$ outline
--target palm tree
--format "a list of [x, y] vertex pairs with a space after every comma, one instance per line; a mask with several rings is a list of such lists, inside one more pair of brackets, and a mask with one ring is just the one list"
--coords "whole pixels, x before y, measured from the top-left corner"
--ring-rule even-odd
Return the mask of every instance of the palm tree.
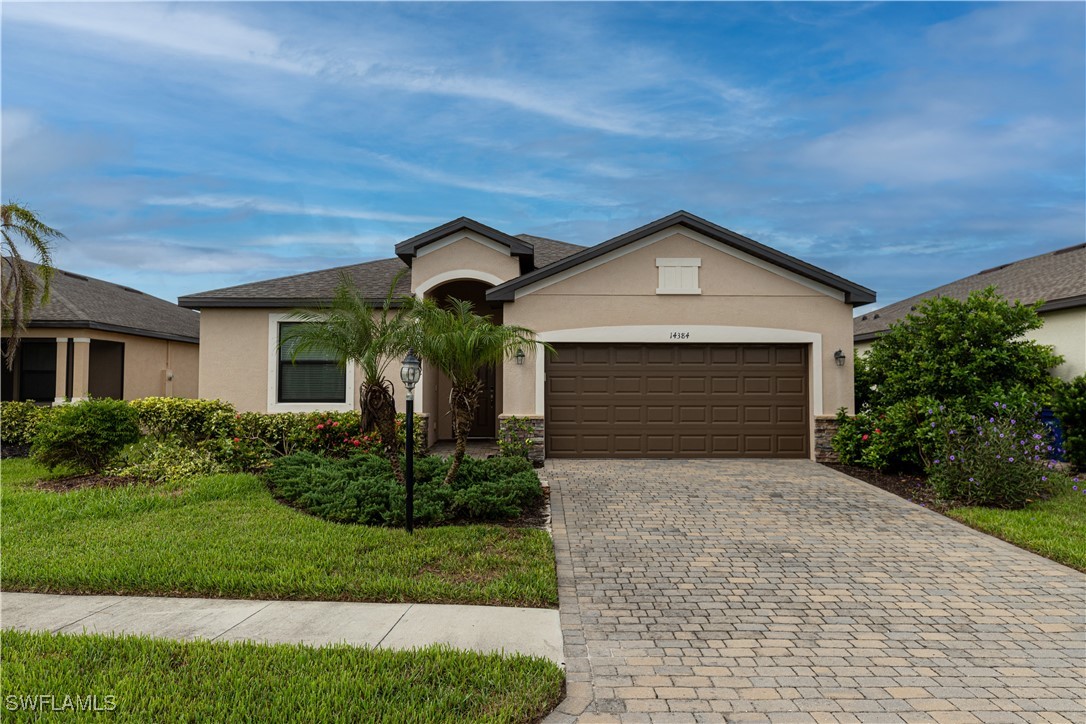
[[479, 370], [514, 357], [518, 349], [540, 347], [553, 351], [546, 343], [537, 341], [535, 332], [525, 327], [495, 324], [490, 318], [474, 314], [471, 302], [451, 299], [447, 308], [440, 307], [433, 300], [413, 301], [412, 306], [419, 323], [415, 346], [420, 355], [446, 375], [451, 384], [450, 403], [455, 444], [454, 456], [444, 481], [446, 485], [454, 481], [466, 451], [467, 439], [484, 385], [478, 378]]
[[390, 362], [399, 360], [409, 347], [412, 325], [408, 316], [409, 304], [397, 297], [395, 290], [402, 272], [393, 281], [380, 307], [375, 307], [360, 293], [347, 273], [342, 276], [331, 304], [327, 308], [295, 311], [291, 317], [304, 322], [284, 334], [281, 345], [290, 345], [293, 360], [303, 351], [324, 351], [335, 355], [342, 365], [357, 363], [362, 374], [359, 392], [362, 430], [366, 432], [376, 429], [380, 436], [387, 457], [398, 480], [404, 481], [400, 460], [400, 447], [396, 431], [396, 411], [392, 385], [385, 377], [385, 370]]
[[[2, 247], [0, 253], [6, 262], [6, 273], [0, 268], [4, 278], [3, 290], [0, 296], [0, 307], [4, 321], [10, 324], [10, 328], [4, 361], [9, 371], [13, 368], [17, 348], [35, 304], [44, 304], [48, 301], [50, 280], [53, 271], [51, 249], [53, 242], [66, 238], [61, 232], [41, 222], [32, 211], [16, 203], [10, 202], [0, 206], [0, 226], [2, 230]], [[22, 243], [37, 257], [37, 265], [27, 262], [19, 248]]]

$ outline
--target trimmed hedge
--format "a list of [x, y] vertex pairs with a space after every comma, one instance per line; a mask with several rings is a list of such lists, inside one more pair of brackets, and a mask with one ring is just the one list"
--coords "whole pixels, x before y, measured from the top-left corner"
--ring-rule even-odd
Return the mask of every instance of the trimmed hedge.
[[37, 430], [42, 421], [48, 417], [58, 408], [39, 405], [33, 402], [3, 401], [0, 405], [0, 439], [6, 445], [30, 445]]
[[[275, 459], [265, 474], [266, 480], [277, 495], [309, 513], [335, 522], [373, 525], [402, 526], [405, 521], [405, 489], [395, 479], [386, 458], [368, 454], [360, 454], [337, 460], [306, 452]], [[454, 482], [447, 486], [442, 483], [450, 461], [434, 456], [419, 459], [415, 467], [414, 510], [415, 522], [421, 525], [435, 525], [454, 520], [488, 522], [515, 519], [541, 501], [543, 493], [538, 478], [527, 460], [518, 456], [482, 460], [466, 457]]]
[[105, 398], [84, 400], [75, 404], [62, 406], [41, 421], [34, 435], [31, 453], [36, 460], [52, 469], [60, 467], [72, 467], [89, 470], [96, 473], [101, 472], [123, 447], [139, 439], [140, 433], [134, 410], [123, 401]]

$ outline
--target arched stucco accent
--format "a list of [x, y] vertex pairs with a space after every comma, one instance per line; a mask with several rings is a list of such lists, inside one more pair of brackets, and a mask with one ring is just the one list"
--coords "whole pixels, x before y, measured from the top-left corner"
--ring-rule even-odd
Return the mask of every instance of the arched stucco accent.
[[456, 269], [440, 273], [422, 282], [414, 288], [415, 296], [421, 298], [428, 292], [444, 283], [459, 280], [472, 280], [485, 282], [495, 286], [506, 281], [495, 275], [487, 272], [468, 269]]

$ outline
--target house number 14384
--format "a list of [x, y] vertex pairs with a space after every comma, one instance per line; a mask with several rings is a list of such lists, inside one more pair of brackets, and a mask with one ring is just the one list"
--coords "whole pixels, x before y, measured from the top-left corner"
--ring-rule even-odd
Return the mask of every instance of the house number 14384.
[[670, 339], [690, 339], [690, 332], [675, 331], [670, 333]]

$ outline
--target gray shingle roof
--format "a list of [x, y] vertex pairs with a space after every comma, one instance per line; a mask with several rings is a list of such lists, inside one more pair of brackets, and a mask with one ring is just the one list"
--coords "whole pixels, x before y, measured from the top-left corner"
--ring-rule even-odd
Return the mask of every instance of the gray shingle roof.
[[[180, 306], [193, 308], [210, 307], [288, 307], [320, 304], [330, 301], [343, 273], [348, 274], [364, 295], [375, 300], [383, 299], [397, 273], [408, 271], [408, 267], [400, 258], [391, 258], [315, 271], [187, 295], [179, 299]], [[549, 264], [584, 248], [580, 246], [545, 238], [520, 235], [519, 239], [533, 245], [536, 265]], [[396, 294], [410, 295], [410, 274], [404, 274], [396, 288]]]
[[[32, 312], [28, 327], [68, 327], [98, 329], [151, 337], [197, 343], [199, 339], [199, 314], [166, 301], [128, 287], [58, 269], [52, 276], [49, 301]], [[8, 261], [5, 256], [3, 267], [5, 280], [8, 274]]]
[[964, 300], [973, 291], [982, 290], [988, 286], [995, 286], [1000, 294], [1010, 300], [1020, 300], [1028, 304], [1044, 299], [1044, 309], [1055, 309], [1086, 305], [1086, 244], [1077, 245], [992, 268], [922, 293], [854, 319], [854, 341], [867, 341], [889, 328], [891, 323], [904, 318], [921, 300], [943, 296]]

